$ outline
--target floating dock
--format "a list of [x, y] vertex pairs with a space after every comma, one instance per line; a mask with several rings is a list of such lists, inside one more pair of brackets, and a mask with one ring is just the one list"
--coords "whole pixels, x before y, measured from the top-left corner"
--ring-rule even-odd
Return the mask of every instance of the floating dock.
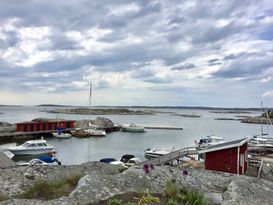
[[183, 130], [183, 128], [181, 127], [169, 126], [165, 126], [151, 125], [144, 125], [143, 127], [146, 129], [160, 129], [175, 130]]

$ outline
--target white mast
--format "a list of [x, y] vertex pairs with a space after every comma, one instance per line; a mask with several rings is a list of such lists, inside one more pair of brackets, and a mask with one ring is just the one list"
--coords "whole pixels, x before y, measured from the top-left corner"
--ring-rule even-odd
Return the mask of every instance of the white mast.
[[89, 98], [89, 127], [91, 125], [90, 121], [91, 109], [91, 104], [92, 90], [92, 83], [90, 83], [90, 87]]
[[264, 133], [263, 132], [263, 121], [262, 117], [263, 111], [263, 104], [261, 100], [261, 135], [262, 137]]

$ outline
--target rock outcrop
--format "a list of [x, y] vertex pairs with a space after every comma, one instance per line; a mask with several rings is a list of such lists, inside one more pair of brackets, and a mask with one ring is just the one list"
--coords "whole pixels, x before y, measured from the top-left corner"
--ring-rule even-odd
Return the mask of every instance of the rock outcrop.
[[15, 132], [16, 130], [16, 126], [15, 124], [11, 124], [7, 122], [0, 122], [0, 134], [1, 132], [6, 133]]
[[115, 195], [130, 192], [137, 192], [142, 193], [149, 189], [151, 193], [162, 193], [165, 188], [166, 181], [171, 178], [175, 179], [178, 186], [202, 192], [215, 203], [226, 205], [261, 204], [266, 205], [273, 204], [272, 196], [273, 194], [273, 182], [265, 180], [243, 176], [239, 176], [225, 173], [218, 173], [202, 170], [188, 170], [187, 174], [182, 170], [177, 167], [170, 167], [166, 166], [156, 167], [147, 174], [143, 171], [142, 167], [133, 167], [121, 173], [114, 165], [105, 164], [97, 162], [93, 162], [75, 166], [36, 167], [21, 167], [1, 170], [0, 175], [0, 179], [1, 195], [7, 195], [12, 198], [16, 195], [32, 185], [35, 180], [41, 178], [49, 180], [61, 180], [70, 175], [82, 173], [83, 177], [79, 181], [75, 190], [71, 192], [69, 196], [62, 197], [58, 199], [48, 201], [19, 199], [11, 199], [1, 202], [0, 204], [93, 204]]

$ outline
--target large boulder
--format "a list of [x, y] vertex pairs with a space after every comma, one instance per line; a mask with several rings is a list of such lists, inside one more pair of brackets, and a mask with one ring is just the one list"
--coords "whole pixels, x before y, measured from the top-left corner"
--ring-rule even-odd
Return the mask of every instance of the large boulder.
[[114, 123], [109, 119], [101, 117], [98, 117], [94, 120], [90, 120], [90, 122], [89, 124], [89, 120], [84, 120], [76, 121], [74, 124], [76, 129], [77, 128], [89, 128], [93, 127], [102, 128], [110, 128], [114, 127]]
[[16, 130], [16, 126], [15, 124], [11, 124], [7, 122], [0, 122], [0, 132], [5, 133], [15, 132]]
[[132, 167], [122, 173], [119, 172], [114, 165], [105, 164], [96, 162], [75, 166], [37, 167], [16, 168], [4, 170], [0, 174], [0, 185], [1, 189], [0, 194], [12, 192], [9, 196], [16, 196], [17, 193], [24, 190], [28, 187], [32, 185], [35, 179], [43, 178], [49, 180], [60, 180], [70, 175], [80, 173], [84, 176], [79, 180], [77, 187], [68, 196], [49, 201], [16, 199], [11, 199], [0, 204], [94, 204], [113, 196], [130, 192], [143, 193], [148, 189], [151, 193], [163, 193], [165, 189], [167, 180], [174, 179], [178, 187], [182, 187], [191, 190], [195, 190], [202, 193], [213, 201], [211, 204], [218, 204], [229, 205], [236, 204], [245, 205], [249, 204], [256, 205], [264, 204], [266, 205], [273, 204], [272, 200], [273, 190], [273, 182], [261, 179], [224, 173], [219, 173], [210, 171], [189, 169], [186, 171], [176, 167], [160, 166], [156, 166], [147, 173], [140, 167]]

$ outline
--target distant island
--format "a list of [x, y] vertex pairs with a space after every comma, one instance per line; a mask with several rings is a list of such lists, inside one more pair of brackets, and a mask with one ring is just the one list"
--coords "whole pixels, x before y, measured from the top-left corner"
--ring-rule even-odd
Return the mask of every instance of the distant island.
[[38, 105], [35, 106], [39, 107], [75, 107], [70, 105], [65, 105], [51, 104], [42, 104]]
[[183, 117], [196, 118], [200, 118], [201, 116], [202, 115], [190, 114], [172, 114], [172, 116], [179, 116]]
[[123, 108], [111, 109], [103, 109], [91, 108], [93, 109], [85, 108], [73, 108], [71, 109], [62, 109], [48, 110], [44, 111], [49, 113], [64, 114], [70, 114], [89, 115], [154, 115], [154, 113], [152, 110], [136, 111], [131, 110]]

